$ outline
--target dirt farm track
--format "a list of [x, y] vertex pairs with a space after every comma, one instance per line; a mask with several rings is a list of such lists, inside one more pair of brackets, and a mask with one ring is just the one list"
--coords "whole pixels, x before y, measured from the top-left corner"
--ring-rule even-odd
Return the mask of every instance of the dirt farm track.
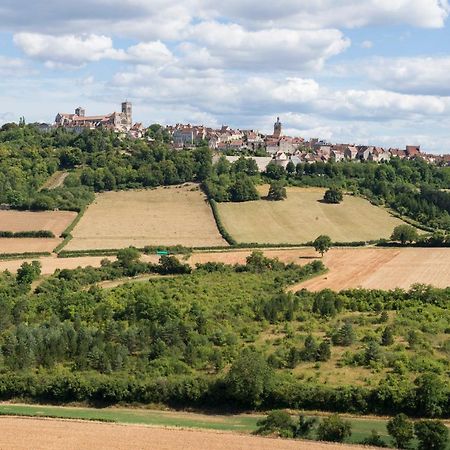
[[[324, 255], [323, 261], [329, 271], [325, 274], [290, 288], [296, 290], [304, 287], [310, 290], [315, 291], [327, 288], [338, 290], [361, 287], [366, 288], [393, 289], [397, 287], [406, 289], [415, 283], [431, 284], [437, 287], [445, 287], [450, 286], [450, 248], [334, 248]], [[99, 256], [94, 257], [60, 258], [52, 256], [39, 258], [42, 264], [42, 274], [47, 275], [51, 274], [57, 269], [84, 267], [90, 265], [98, 267], [103, 257]], [[243, 263], [252, 250], [234, 250], [230, 251], [199, 252], [193, 253], [188, 262], [193, 265], [210, 261], [222, 262], [230, 264]], [[267, 257], [278, 257], [282, 262], [293, 262], [299, 264], [305, 264], [317, 258], [317, 254], [310, 248], [297, 248], [293, 249], [272, 249], [263, 251]], [[15, 273], [24, 260], [6, 260], [0, 262], [0, 271], [7, 270]], [[156, 255], [141, 257], [146, 261], [157, 262], [158, 258]]]
[[282, 440], [221, 432], [154, 427], [135, 425], [123, 425], [95, 422], [88, 422], [68, 420], [40, 419], [9, 417], [0, 417], [0, 450], [82, 450], [86, 449], [107, 450], [132, 450], [136, 449], [169, 450], [280, 450], [352, 450], [368, 449], [369, 447], [297, 441]]

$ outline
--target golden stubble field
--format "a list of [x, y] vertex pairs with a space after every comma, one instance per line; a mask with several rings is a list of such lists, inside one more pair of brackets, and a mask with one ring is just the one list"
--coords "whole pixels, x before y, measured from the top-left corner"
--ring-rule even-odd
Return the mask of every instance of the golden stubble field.
[[227, 245], [218, 232], [212, 212], [205, 196], [194, 183], [185, 185], [147, 190], [109, 192], [98, 194], [93, 204], [89, 206], [82, 219], [72, 232], [73, 238], [65, 249], [70, 250], [101, 249], [114, 249], [130, 246], [143, 247], [147, 245], [221, 246]]
[[[323, 261], [329, 271], [323, 275], [311, 279], [289, 288], [293, 291], [303, 288], [316, 291], [327, 288], [338, 290], [357, 287], [380, 289], [409, 288], [416, 283], [430, 284], [442, 288], [450, 286], [450, 248], [334, 248], [324, 255]], [[73, 269], [79, 267], [93, 266], [97, 268], [104, 257], [100, 256], [95, 256], [68, 258], [58, 258], [54, 256], [39, 258], [42, 265], [42, 274], [47, 275], [51, 274], [57, 269]], [[194, 252], [187, 261], [194, 267], [196, 263], [214, 262], [222, 262], [228, 264], [244, 263], [247, 256], [251, 254], [252, 250], [242, 249], [242, 250], [203, 252]], [[268, 249], [263, 251], [266, 256], [272, 258], [277, 258], [286, 263], [292, 262], [302, 265], [319, 258], [316, 252], [311, 248], [296, 248], [292, 249]], [[6, 260], [0, 262], [0, 271], [8, 270], [15, 273], [24, 260]], [[158, 261], [158, 255], [143, 255], [142, 260], [154, 263]]]
[[0, 210], [0, 231], [10, 231], [14, 232], [47, 230], [53, 232], [55, 236], [60, 236], [61, 234], [77, 216], [77, 212], [65, 211], [47, 211], [37, 212], [9, 210]]
[[[263, 199], [257, 201], [241, 203], [219, 203], [218, 206], [222, 222], [226, 229], [237, 242], [244, 243], [269, 243], [274, 244], [291, 243], [298, 244], [310, 241], [322, 234], [329, 235], [334, 242], [364, 241], [389, 237], [395, 227], [403, 222], [389, 214], [386, 210], [372, 205], [367, 201], [359, 197], [349, 196], [344, 196], [344, 201], [337, 205], [327, 204], [320, 201], [323, 197], [325, 190], [320, 188], [305, 188], [287, 187], [287, 199], [283, 201], [268, 201]], [[267, 195], [268, 187], [263, 185], [259, 189], [261, 195]]]
[[50, 252], [63, 240], [59, 237], [62, 233], [76, 217], [78, 213], [67, 211], [52, 211], [38, 212], [7, 210], [0, 210], [0, 230], [13, 232], [46, 230], [54, 232], [55, 238], [0, 238], [0, 253]]
[[125, 425], [67, 420], [22, 418], [20, 417], [0, 417], [0, 449], [17, 450], [88, 450], [92, 449], [101, 450], [132, 450], [136, 449], [167, 450], [296, 450], [357, 450], [370, 447], [302, 441], [285, 440], [259, 437], [249, 435], [189, 429], [161, 428], [138, 425]]
[[416, 283], [427, 284], [442, 288], [450, 286], [450, 249], [446, 248], [337, 248], [329, 251], [323, 258], [323, 262], [329, 270], [326, 274], [311, 279], [289, 289], [294, 291], [303, 288], [313, 291], [317, 291], [328, 288], [337, 291], [350, 288], [385, 289], [403, 288], [407, 289]]

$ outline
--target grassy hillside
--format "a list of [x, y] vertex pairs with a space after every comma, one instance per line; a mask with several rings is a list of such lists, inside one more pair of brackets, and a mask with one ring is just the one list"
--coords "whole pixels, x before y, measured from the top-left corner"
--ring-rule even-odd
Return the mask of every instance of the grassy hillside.
[[[344, 196], [344, 201], [340, 204], [327, 204], [322, 201], [325, 190], [320, 188], [303, 188], [289, 187], [287, 191], [287, 199], [283, 201], [270, 201], [263, 199], [256, 201], [241, 203], [223, 203], [217, 204], [224, 227], [238, 243], [303, 243], [313, 240], [321, 234], [327, 234], [336, 242], [364, 241], [389, 237], [395, 227], [403, 222], [393, 217], [386, 210], [372, 205], [367, 201], [359, 197], [349, 196]], [[267, 186], [261, 186], [260, 191], [261, 195], [267, 195]]]

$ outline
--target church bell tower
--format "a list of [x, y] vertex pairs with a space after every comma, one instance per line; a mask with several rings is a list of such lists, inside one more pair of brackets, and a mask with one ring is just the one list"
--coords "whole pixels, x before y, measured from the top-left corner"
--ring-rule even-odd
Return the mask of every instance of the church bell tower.
[[274, 125], [274, 131], [273, 136], [277, 138], [280, 138], [282, 130], [282, 125], [278, 116], [277, 119], [277, 120]]
[[123, 102], [121, 106], [122, 108], [122, 125], [125, 125], [129, 130], [132, 126], [132, 106], [131, 102], [127, 101]]

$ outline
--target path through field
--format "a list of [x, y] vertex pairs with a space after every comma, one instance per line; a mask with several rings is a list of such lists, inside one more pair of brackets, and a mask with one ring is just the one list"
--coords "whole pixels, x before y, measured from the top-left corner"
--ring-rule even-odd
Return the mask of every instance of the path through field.
[[0, 416], [0, 449], [17, 450], [73, 450], [95, 449], [122, 450], [144, 449], [161, 450], [226, 450], [230, 449], [239, 450], [350, 450], [367, 449], [367, 447], [265, 438], [247, 435], [208, 431], [167, 428], [160, 428], [135, 425], [124, 425], [94, 422], [87, 422], [68, 420], [23, 418]]
[[62, 186], [66, 177], [70, 174], [68, 172], [58, 171], [51, 176], [41, 188], [40, 190], [45, 189], [52, 190]]

